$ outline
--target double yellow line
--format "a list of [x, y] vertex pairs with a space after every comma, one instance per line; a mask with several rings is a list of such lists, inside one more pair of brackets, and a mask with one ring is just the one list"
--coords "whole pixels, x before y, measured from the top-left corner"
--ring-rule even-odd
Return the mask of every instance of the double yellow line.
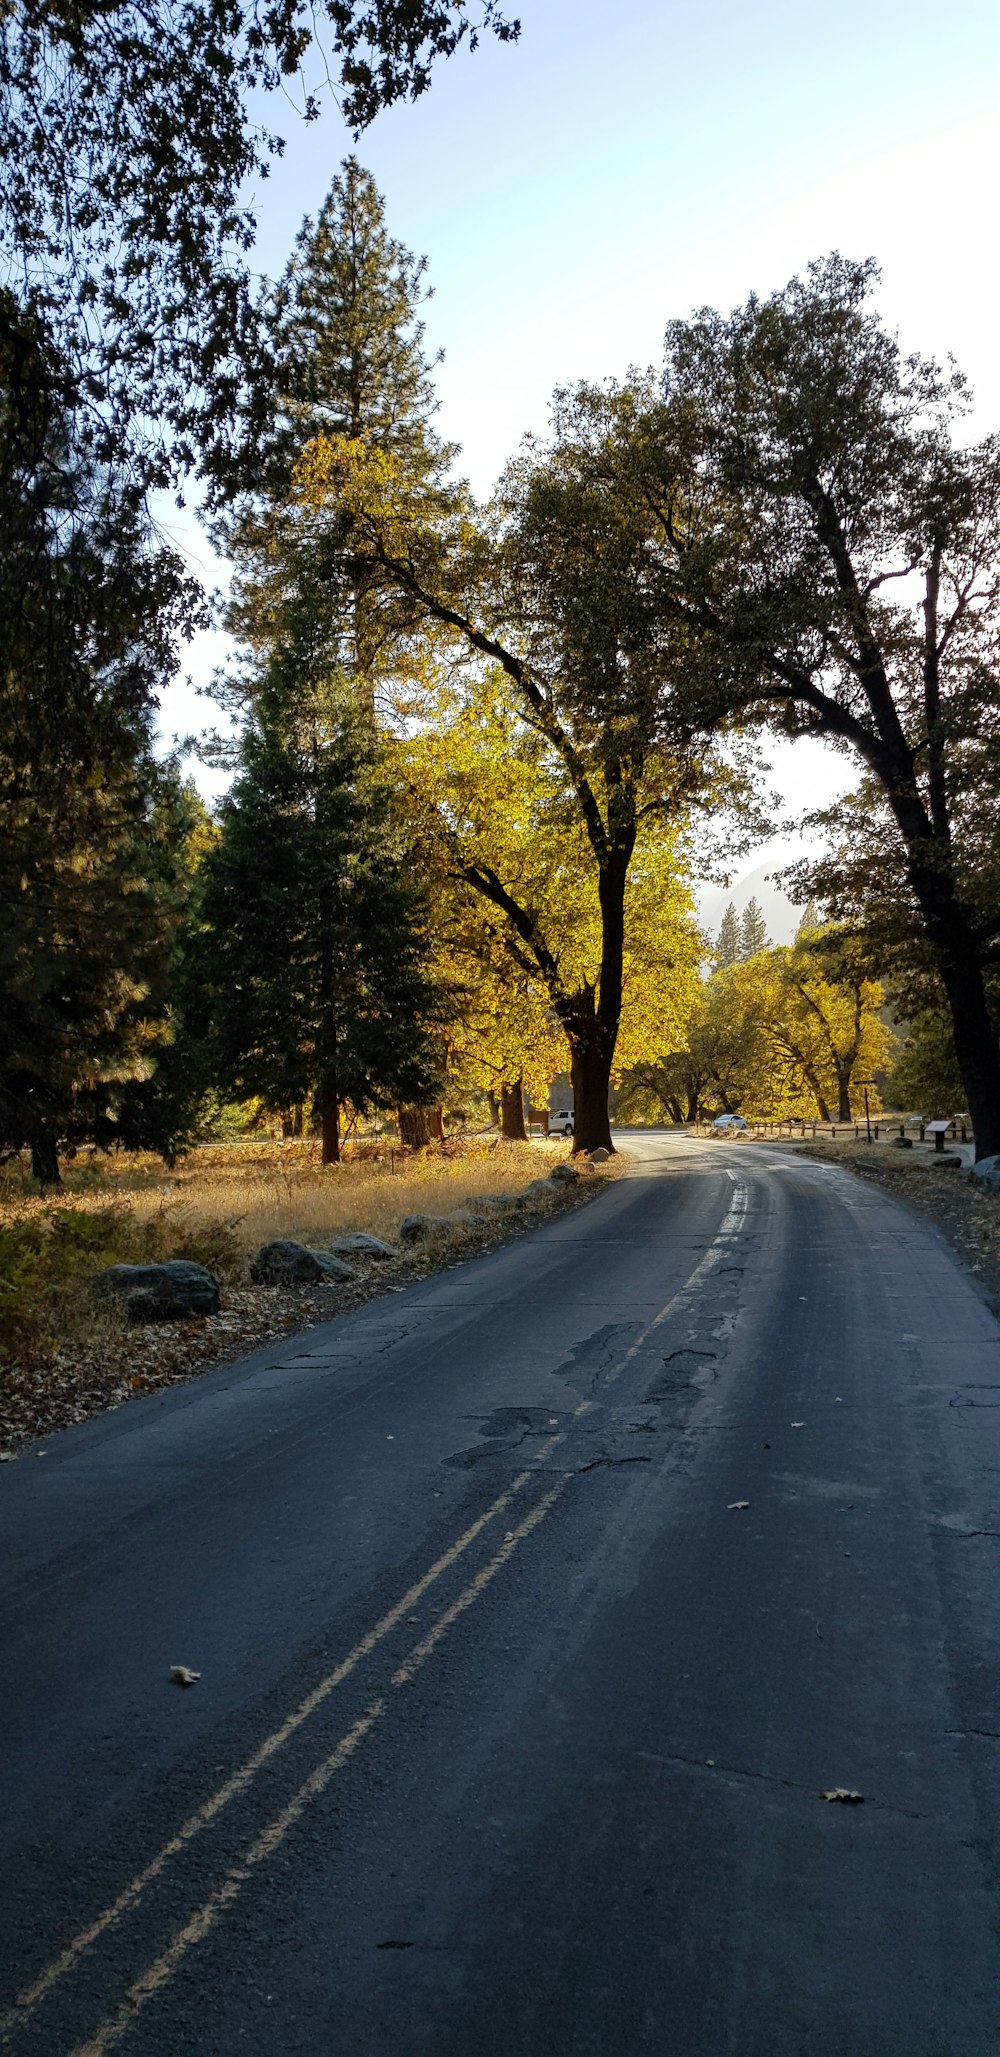
[[[545, 1439], [533, 1459], [358, 1642], [226, 1781], [191, 1815], [115, 1899], [56, 1956], [0, 2020], [0, 2039], [7, 2043], [81, 1956], [139, 1902], [163, 1869], [217, 1818], [226, 1805], [246, 1792], [265, 1765], [418, 1605], [427, 1593], [515, 1501], [550, 1455], [568, 1439], [568, 1428]], [[85, 2043], [77, 2045], [70, 2057], [103, 2057], [118, 2043], [150, 1999], [159, 1991], [242, 1891], [259, 1864], [275, 1852], [311, 1802], [323, 1792], [386, 1713], [389, 1699], [379, 1696], [371, 1704], [240, 1857], [219, 1886], [175, 1933], [165, 1950], [136, 1979], [117, 2008]], [[524, 1540], [545, 1520], [575, 1473], [568, 1471], [534, 1505], [390, 1675], [392, 1691], [408, 1686], [456, 1621], [476, 1603]], [[685, 1302], [717, 1262], [746, 1214], [747, 1189], [737, 1182], [729, 1209], [708, 1251], [680, 1289], [665, 1303], [603, 1380], [605, 1386], [615, 1383], [655, 1331]], [[574, 1411], [573, 1422], [590, 1410], [593, 1402], [583, 1399]]]

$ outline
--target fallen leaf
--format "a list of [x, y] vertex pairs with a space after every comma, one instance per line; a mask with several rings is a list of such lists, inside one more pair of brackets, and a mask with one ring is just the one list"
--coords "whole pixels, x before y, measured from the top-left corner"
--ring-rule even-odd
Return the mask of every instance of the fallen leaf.
[[201, 1673], [183, 1665], [174, 1665], [170, 1667], [169, 1675], [171, 1682], [183, 1687], [192, 1687], [201, 1677]]
[[822, 1792], [820, 1797], [829, 1802], [836, 1802], [848, 1805], [863, 1804], [864, 1795], [856, 1790], [840, 1788], [834, 1788]]
[[748, 1508], [750, 1504], [748, 1501], [742, 1500], [732, 1503], [728, 1503], [727, 1511], [743, 1510]]

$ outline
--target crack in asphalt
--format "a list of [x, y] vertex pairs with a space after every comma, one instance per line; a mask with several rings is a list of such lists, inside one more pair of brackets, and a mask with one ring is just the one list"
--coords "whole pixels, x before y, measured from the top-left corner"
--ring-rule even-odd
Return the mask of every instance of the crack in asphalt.
[[[723, 1776], [744, 1779], [751, 1782], [759, 1782], [823, 1797], [821, 1791], [805, 1781], [703, 1759], [696, 1759], [677, 1753], [663, 1753], [641, 1750], [636, 1753], [639, 1758], [652, 1763], [665, 1765], [678, 1764], [697, 1770], [708, 1770]], [[866, 1805], [904, 1819], [925, 1820], [932, 1818], [924, 1812], [897, 1807], [883, 1801], [866, 1800]]]
[[574, 1476], [602, 1467], [615, 1468], [631, 1465], [648, 1464], [652, 1461], [648, 1455], [640, 1455], [617, 1457], [602, 1455], [591, 1460], [581, 1466], [575, 1467]]

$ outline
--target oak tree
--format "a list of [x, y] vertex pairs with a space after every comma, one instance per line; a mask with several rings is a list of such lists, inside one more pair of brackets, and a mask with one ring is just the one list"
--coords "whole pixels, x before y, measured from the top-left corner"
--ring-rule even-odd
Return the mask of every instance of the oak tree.
[[690, 703], [718, 720], [768, 721], [792, 736], [822, 736], [855, 755], [872, 779], [891, 824], [905, 886], [945, 994], [979, 1156], [1000, 1152], [1000, 1057], [986, 989], [987, 968], [1000, 960], [1000, 910], [982, 892], [976, 817], [997, 792], [998, 693], [996, 632], [1000, 584], [1000, 442], [962, 447], [952, 425], [965, 393], [958, 374], [903, 354], [871, 306], [875, 269], [834, 256], [765, 301], [754, 298], [728, 318], [710, 310], [668, 327], [666, 368], [659, 400], [647, 408], [645, 446], [635, 437], [636, 470], [662, 538], [663, 610], [691, 636], [685, 689]]

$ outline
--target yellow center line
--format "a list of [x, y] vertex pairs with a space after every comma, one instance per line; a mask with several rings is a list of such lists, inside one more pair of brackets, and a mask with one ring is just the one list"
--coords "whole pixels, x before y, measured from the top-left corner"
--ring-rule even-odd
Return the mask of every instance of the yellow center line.
[[[104, 2057], [128, 2031], [147, 2002], [167, 1983], [192, 1948], [202, 1941], [249, 1880], [256, 1865], [276, 1851], [312, 1801], [322, 1793], [387, 1710], [385, 1699], [375, 1700], [330, 1754], [312, 1773], [278, 1815], [264, 1829], [219, 1886], [172, 1937], [165, 1951], [133, 1983], [115, 2013], [107, 2018], [88, 2041], [76, 2047], [70, 2057]], [[536, 1503], [495, 1554], [442, 1615], [429, 1635], [416, 1644], [390, 1681], [394, 1689], [407, 1686], [456, 1619], [473, 1606], [526, 1537], [539, 1526], [568, 1485], [572, 1474], [567, 1473]]]
[[529, 1482], [535, 1469], [567, 1438], [565, 1430], [545, 1439], [532, 1461], [382, 1617], [233, 1774], [192, 1814], [113, 1901], [76, 1935], [15, 2002], [0, 2022], [0, 2037], [6, 2039], [94, 1942], [135, 1905], [164, 1867], [213, 1821], [223, 1808], [246, 1791], [262, 1768], [412, 1609]]
[[[0, 2038], [6, 2039], [95, 1941], [136, 1904], [167, 1863], [207, 1827], [229, 1802], [246, 1791], [257, 1774], [319, 1706], [336, 1690], [513, 1500], [548, 1456], [567, 1439], [565, 1430], [545, 1439], [532, 1461], [356, 1644], [349, 1653], [184, 1824], [108, 1906], [49, 1964], [0, 2021]], [[120, 2011], [100, 2028], [94, 2041], [80, 2047], [72, 2057], [97, 2057], [120, 2039], [137, 2011], [168, 1977], [190, 1947], [204, 1935], [241, 1888], [254, 1865], [277, 1846], [312, 1797], [321, 1792], [384, 1712], [384, 1701], [377, 1701], [346, 1735], [224, 1881], [172, 1941], [166, 1953], [132, 1987]], [[408, 1684], [459, 1616], [472, 1606], [523, 1540], [545, 1518], [573, 1474], [568, 1472], [535, 1506], [390, 1677], [394, 1688]], [[638, 1354], [651, 1334], [662, 1325], [718, 1261], [724, 1244], [736, 1230], [746, 1211], [747, 1190], [738, 1181], [731, 1205], [708, 1251], [688, 1278], [645, 1327], [604, 1382], [614, 1383]], [[573, 1412], [579, 1419], [594, 1403], [583, 1399]]]
[[332, 1753], [317, 1767], [284, 1810], [255, 1841], [217, 1889], [173, 1936], [167, 1950], [136, 1979], [116, 2012], [103, 2023], [92, 2038], [73, 2053], [73, 2057], [100, 2057], [123, 2037], [144, 2006], [168, 1980], [191, 1948], [202, 1941], [227, 1907], [235, 1900], [257, 1864], [273, 1853], [310, 1801], [325, 1789], [385, 1711], [385, 1701], [377, 1699], [341, 1739]]
[[726, 1245], [738, 1231], [747, 1212], [748, 1194], [746, 1186], [736, 1179], [730, 1205], [709, 1248], [692, 1273], [657, 1313], [624, 1354], [619, 1364], [605, 1376], [604, 1384], [609, 1385], [616, 1382], [642, 1349], [650, 1336], [669, 1319], [718, 1263]]

